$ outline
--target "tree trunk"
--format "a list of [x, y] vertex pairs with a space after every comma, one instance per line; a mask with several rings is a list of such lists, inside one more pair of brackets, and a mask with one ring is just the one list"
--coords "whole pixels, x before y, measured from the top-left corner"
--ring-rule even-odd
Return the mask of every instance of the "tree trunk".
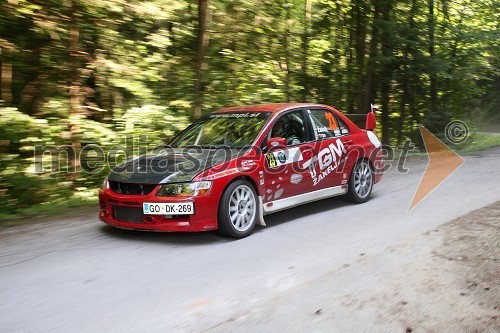
[[438, 99], [438, 95], [437, 78], [434, 61], [435, 59], [435, 39], [434, 32], [435, 28], [434, 7], [434, 0], [428, 0], [428, 27], [429, 49], [429, 54], [431, 61], [432, 66], [430, 72], [430, 94], [431, 108], [431, 112], [435, 115], [439, 112]]
[[204, 81], [204, 72], [206, 65], [206, 55], [209, 44], [209, 34], [207, 27], [210, 21], [210, 14], [208, 8], [209, 0], [198, 0], [198, 17], [197, 40], [197, 46], [195, 64], [195, 73], [194, 96], [194, 106], [193, 115], [194, 119], [200, 119], [202, 112]]
[[[410, 113], [416, 125], [421, 124], [420, 115], [417, 109], [415, 97], [415, 82], [419, 79], [415, 75], [416, 70], [412, 70], [410, 75], [408, 75], [408, 85], [407, 98], [409, 105]], [[410, 31], [412, 30], [411, 39], [415, 44], [407, 45], [407, 54], [416, 54], [418, 51], [414, 48], [417, 42], [417, 38], [413, 32], [416, 26], [415, 22], [415, 18], [417, 14], [418, 10], [417, 5], [417, 0], [412, 0], [412, 5], [410, 13], [409, 23]], [[411, 63], [407, 71], [412, 68]], [[415, 59], [416, 55], [411, 58]]]
[[363, 95], [365, 94], [364, 89], [365, 87], [363, 82], [365, 74], [365, 66], [366, 44], [366, 38], [367, 32], [366, 28], [367, 24], [366, 6], [366, 2], [362, 0], [358, 0], [356, 6], [356, 71], [357, 75], [356, 80], [357, 108], [357, 113], [367, 113], [369, 110], [369, 106], [364, 102]]
[[[11, 105], [13, 100], [12, 99], [12, 79], [13, 73], [12, 68], [12, 64], [5, 59], [7, 58], [3, 55], [0, 63], [1, 67], [0, 75], [1, 85], [1, 91], [0, 100], [3, 100], [7, 105]], [[2, 50], [4, 54], [7, 52], [4, 48]]]
[[346, 57], [346, 69], [347, 83], [346, 96], [347, 112], [350, 114], [354, 113], [354, 99], [355, 101], [354, 92], [356, 89], [355, 85], [354, 62], [354, 54], [353, 50], [355, 47], [355, 30], [354, 7], [356, 5], [351, 5], [350, 25], [348, 29], [348, 33], [349, 37]]
[[70, 20], [69, 35], [69, 45], [68, 49], [69, 61], [69, 92], [71, 109], [70, 111], [71, 115], [80, 113], [81, 103], [79, 72], [80, 63], [79, 56], [79, 31], [77, 19], [75, 15], [77, 8], [76, 0], [72, 0], [69, 16]]
[[285, 0], [285, 32], [284, 41], [285, 63], [285, 86], [286, 102], [290, 102], [291, 98], [290, 79], [290, 69], [291, 65], [290, 54], [290, 37], [291, 33], [290, 31], [291, 9], [291, 5], [289, 0]]
[[385, 145], [389, 143], [389, 117], [390, 111], [389, 107], [390, 101], [390, 88], [392, 79], [393, 67], [393, 62], [392, 57], [393, 49], [392, 34], [387, 24], [391, 19], [390, 14], [393, 2], [389, 1], [381, 10], [382, 18], [385, 23], [382, 32], [382, 53], [384, 57], [384, 64], [380, 79], [381, 85], [381, 109], [382, 141]]
[[312, 0], [306, 0], [305, 3], [304, 27], [304, 31], [302, 37], [302, 62], [301, 66], [302, 72], [302, 101], [306, 103], [309, 93], [309, 86], [307, 70], [308, 68], [308, 61], [307, 63], [308, 56], [310, 27], [311, 23], [311, 12]]
[[362, 89], [360, 95], [359, 109], [363, 112], [365, 111], [368, 112], [371, 110], [370, 105], [375, 100], [376, 96], [376, 60], [375, 60], [378, 56], [379, 30], [380, 18], [380, 5], [379, 1], [374, 1], [374, 15], [372, 25], [372, 34], [370, 42], [370, 47], [368, 65], [366, 71], [366, 77], [362, 80], [361, 85]]
[[[331, 64], [329, 64], [328, 69], [330, 74], [329, 79], [329, 83], [327, 104], [332, 105], [341, 109], [347, 110], [346, 104], [344, 102], [346, 94], [346, 85], [344, 84], [343, 61], [342, 59], [347, 59], [347, 49], [343, 45], [343, 41], [342, 36], [344, 36], [344, 24], [333, 24], [333, 21], [329, 27], [330, 32], [329, 37], [333, 45], [332, 49]], [[338, 16], [340, 22], [345, 23], [345, 16], [342, 10], [341, 5], [338, 1], [335, 8], [335, 12]]]
[[73, 151], [68, 154], [70, 169], [70, 173], [69, 178], [72, 182], [73, 189], [76, 187], [75, 181], [78, 179], [80, 164], [77, 152], [79, 152], [81, 145], [78, 137], [81, 132], [79, 124], [79, 115], [81, 111], [81, 85], [79, 71], [80, 66], [79, 45], [79, 37], [78, 19], [75, 15], [77, 11], [77, 0], [72, 0], [69, 10], [69, 44], [68, 48], [69, 62], [69, 72], [68, 79], [70, 106], [69, 129], [71, 136], [71, 143]]
[[408, 53], [406, 48], [403, 55], [403, 61], [406, 61], [403, 65], [403, 78], [401, 86], [402, 86], [402, 94], [400, 104], [400, 114], [397, 131], [398, 131], [397, 138], [397, 145], [399, 146], [402, 141], [402, 136], [404, 127], [404, 123], [406, 116], [406, 107], [408, 103], [409, 91], [409, 66], [407, 62], [408, 58]]

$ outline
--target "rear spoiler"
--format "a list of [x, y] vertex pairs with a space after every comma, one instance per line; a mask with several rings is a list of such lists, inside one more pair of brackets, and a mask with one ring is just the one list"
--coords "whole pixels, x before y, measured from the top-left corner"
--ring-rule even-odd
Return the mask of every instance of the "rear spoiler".
[[371, 131], [373, 131], [376, 127], [376, 119], [374, 111], [372, 111], [367, 114], [366, 121], [365, 129]]

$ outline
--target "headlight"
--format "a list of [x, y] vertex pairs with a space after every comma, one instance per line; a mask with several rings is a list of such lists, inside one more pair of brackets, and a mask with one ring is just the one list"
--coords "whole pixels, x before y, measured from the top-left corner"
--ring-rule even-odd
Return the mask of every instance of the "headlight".
[[108, 177], [107, 177], [105, 178], [104, 179], [102, 185], [102, 187], [100, 187], [104, 190], [106, 190], [108, 187]]
[[212, 184], [212, 181], [197, 181], [199, 182], [166, 184], [161, 186], [156, 195], [157, 196], [188, 196], [209, 195]]

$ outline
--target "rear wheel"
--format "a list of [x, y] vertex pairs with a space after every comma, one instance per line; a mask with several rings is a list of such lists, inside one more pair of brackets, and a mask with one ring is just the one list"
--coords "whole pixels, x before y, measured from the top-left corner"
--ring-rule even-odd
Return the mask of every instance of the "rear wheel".
[[358, 160], [353, 169], [349, 181], [347, 197], [352, 201], [356, 203], [362, 203], [368, 201], [372, 191], [374, 178], [372, 169], [370, 164], [368, 160]]
[[242, 238], [248, 236], [252, 231], [256, 223], [257, 215], [257, 195], [251, 183], [242, 179], [238, 179], [229, 185], [224, 192], [220, 201], [218, 215], [218, 232], [223, 235], [236, 238]]

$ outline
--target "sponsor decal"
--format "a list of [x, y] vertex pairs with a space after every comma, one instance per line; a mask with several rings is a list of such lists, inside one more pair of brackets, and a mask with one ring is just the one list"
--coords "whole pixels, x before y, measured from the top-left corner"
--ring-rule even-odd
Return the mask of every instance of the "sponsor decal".
[[279, 150], [272, 152], [267, 153], [265, 156], [269, 167], [273, 168], [304, 160], [303, 159], [302, 153], [298, 147], [294, 147], [289, 149]]
[[322, 127], [316, 126], [316, 129], [317, 133], [326, 133], [328, 132], [328, 128], [324, 126]]
[[208, 180], [213, 180], [217, 178], [234, 174], [239, 173], [239, 170], [236, 168], [232, 169], [230, 169], [208, 175], [205, 179]]
[[255, 162], [252, 160], [243, 160], [242, 162], [242, 166], [251, 166], [255, 165]]
[[282, 164], [284, 164], [286, 161], [286, 157], [284, 153], [282, 152], [278, 152], [277, 155], [278, 161]]
[[256, 163], [252, 160], [243, 160], [241, 163], [242, 168], [246, 169], [250, 169], [256, 165]]
[[244, 113], [228, 113], [212, 114], [208, 117], [212, 119], [227, 118], [254, 118], [259, 116], [259, 113], [254, 112], [250, 113], [251, 112], [248, 112]]
[[327, 176], [336, 169], [345, 161], [345, 157], [343, 157], [347, 152], [341, 140], [337, 139], [335, 143], [331, 143], [329, 146], [324, 148], [315, 156], [303, 163], [303, 168], [308, 168], [312, 178], [313, 182], [313, 186], [315, 186], [320, 182]]

